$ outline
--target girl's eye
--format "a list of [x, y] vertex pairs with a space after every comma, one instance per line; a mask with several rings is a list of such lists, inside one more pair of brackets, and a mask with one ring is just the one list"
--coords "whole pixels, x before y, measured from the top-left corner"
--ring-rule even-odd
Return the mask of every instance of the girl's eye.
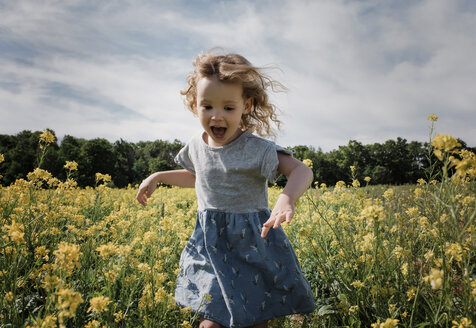
[[235, 108], [227, 106], [226, 106], [224, 109], [227, 111], [231, 111]]
[[202, 108], [206, 110], [208, 110], [212, 109], [212, 106], [208, 105], [203, 105]]

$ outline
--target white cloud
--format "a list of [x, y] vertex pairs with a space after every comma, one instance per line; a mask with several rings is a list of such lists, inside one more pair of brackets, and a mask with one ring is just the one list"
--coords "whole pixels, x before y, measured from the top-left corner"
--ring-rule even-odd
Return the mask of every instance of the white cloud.
[[[284, 131], [277, 141], [285, 145], [309, 144], [329, 150], [355, 139], [367, 143], [380, 142], [399, 136], [412, 140], [427, 140], [427, 115], [435, 112], [439, 117], [438, 132], [453, 134], [475, 146], [476, 64], [476, 12], [460, 1], [431, 0], [403, 3], [372, 1], [289, 1], [255, 3], [248, 1], [210, 3], [206, 9], [162, 2], [149, 3], [124, 1], [117, 4], [49, 1], [40, 5], [33, 1], [8, 2], [2, 9], [0, 44], [0, 127], [3, 133], [15, 133], [24, 129], [39, 130], [49, 126], [58, 133], [90, 138], [103, 136], [113, 141], [122, 138], [128, 140], [178, 139], [185, 141], [200, 128], [192, 114], [185, 109], [179, 92], [185, 85], [185, 77], [192, 68], [191, 63], [197, 52], [216, 46], [243, 54], [258, 66], [274, 64], [282, 68], [269, 72], [289, 87], [289, 93], [272, 96], [283, 110]], [[51, 88], [51, 84], [64, 86], [63, 92]]]

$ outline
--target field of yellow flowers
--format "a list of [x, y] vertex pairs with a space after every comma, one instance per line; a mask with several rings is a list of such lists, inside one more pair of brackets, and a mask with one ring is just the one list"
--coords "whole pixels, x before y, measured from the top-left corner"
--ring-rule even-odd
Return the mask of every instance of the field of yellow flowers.
[[[271, 323], [271, 327], [440, 327], [473, 327], [476, 323], [476, 259], [475, 194], [476, 160], [474, 154], [458, 150], [457, 140], [449, 136], [438, 135], [433, 139], [432, 150], [443, 164], [443, 171], [413, 186], [385, 187], [360, 187], [360, 181], [342, 182], [331, 188], [322, 185], [307, 192], [297, 204], [295, 218], [285, 228], [313, 290], [317, 308], [314, 313], [278, 319]], [[180, 309], [175, 305], [173, 296], [180, 254], [194, 228], [197, 203], [194, 190], [159, 187], [145, 208], [135, 201], [136, 188], [116, 189], [108, 188], [109, 176], [97, 173], [97, 187], [82, 189], [78, 188], [73, 178], [76, 167], [75, 162], [67, 162], [65, 166], [70, 172], [66, 181], [60, 181], [44, 170], [37, 169], [11, 186], [0, 188], [0, 327], [198, 327], [198, 317], [188, 309]], [[280, 190], [273, 187], [270, 191], [270, 207], [275, 202]]]

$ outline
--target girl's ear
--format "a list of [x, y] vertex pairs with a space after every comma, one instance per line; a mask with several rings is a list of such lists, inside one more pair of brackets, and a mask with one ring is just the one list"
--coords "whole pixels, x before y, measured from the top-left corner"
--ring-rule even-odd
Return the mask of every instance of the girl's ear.
[[244, 114], [249, 114], [251, 111], [253, 107], [253, 98], [251, 97], [245, 100], [245, 109]]

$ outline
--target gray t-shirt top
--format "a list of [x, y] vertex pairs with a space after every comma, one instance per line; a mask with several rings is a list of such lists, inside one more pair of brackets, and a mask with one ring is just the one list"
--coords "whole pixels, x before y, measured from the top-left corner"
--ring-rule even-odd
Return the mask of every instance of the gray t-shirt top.
[[174, 161], [196, 176], [195, 185], [198, 203], [198, 211], [209, 209], [233, 213], [243, 213], [254, 212], [268, 209], [268, 181], [274, 182], [279, 175], [277, 169], [279, 164], [277, 155], [278, 151], [292, 156], [291, 151], [282, 148], [273, 142], [254, 135], [250, 131], [245, 131], [237, 139], [226, 145], [219, 147], [212, 147], [206, 144], [201, 134], [193, 138], [178, 154]]

